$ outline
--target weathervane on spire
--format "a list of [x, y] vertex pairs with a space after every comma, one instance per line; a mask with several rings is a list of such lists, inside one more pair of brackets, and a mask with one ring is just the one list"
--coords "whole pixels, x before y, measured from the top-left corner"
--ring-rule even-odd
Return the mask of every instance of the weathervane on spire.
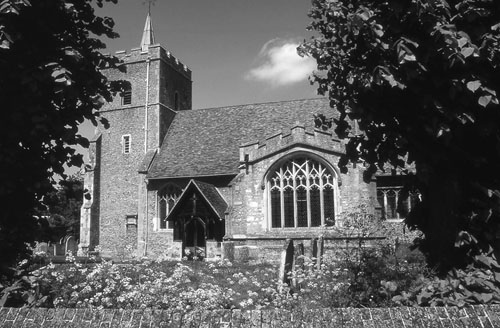
[[148, 13], [152, 12], [151, 11], [151, 5], [154, 5], [156, 1], [157, 0], [144, 0], [143, 3], [144, 4], [148, 3]]
[[141, 48], [143, 52], [148, 50], [149, 46], [155, 43], [153, 29], [151, 19], [151, 5], [155, 4], [156, 0], [144, 0], [143, 3], [144, 4], [148, 3], [148, 12], [141, 42]]

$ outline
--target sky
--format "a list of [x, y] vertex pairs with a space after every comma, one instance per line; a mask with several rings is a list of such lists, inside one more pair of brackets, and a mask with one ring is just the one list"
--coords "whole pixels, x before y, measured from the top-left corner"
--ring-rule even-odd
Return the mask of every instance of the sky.
[[[156, 43], [160, 44], [192, 70], [193, 90], [193, 108], [208, 108], [244, 104], [317, 97], [316, 88], [310, 85], [307, 78], [315, 67], [315, 62], [310, 58], [299, 57], [296, 53], [297, 44], [312, 35], [306, 30], [309, 20], [307, 14], [311, 5], [309, 0], [156, 0], [151, 7], [151, 13]], [[95, 9], [98, 16], [109, 16], [114, 19], [116, 32], [120, 33], [120, 38], [103, 40], [107, 45], [106, 52], [113, 53], [119, 50], [127, 50], [139, 46], [148, 9], [147, 1], [142, 0], [119, 0], [117, 4], [107, 4], [102, 8]]]
[[[312, 35], [306, 28], [310, 20], [307, 16], [311, 4], [309, 0], [156, 0], [151, 7], [151, 14], [155, 38], [155, 42], [160, 44], [191, 69], [193, 84], [192, 101], [193, 109], [207, 108], [318, 97], [315, 86], [310, 85], [308, 77], [316, 66], [314, 59], [297, 56], [296, 49], [298, 44]], [[116, 39], [102, 39], [107, 46], [104, 52], [112, 54], [117, 51], [139, 47], [148, 10], [148, 0], [118, 0], [118, 4], [106, 3], [103, 8], [96, 8], [95, 14], [102, 17], [109, 16], [115, 21], [115, 31], [121, 36]], [[80, 126], [80, 133], [90, 139], [94, 134], [95, 129], [89, 121]], [[77, 151], [87, 159], [88, 151], [77, 146]], [[66, 170], [69, 175], [75, 173], [78, 169], [73, 167]]]

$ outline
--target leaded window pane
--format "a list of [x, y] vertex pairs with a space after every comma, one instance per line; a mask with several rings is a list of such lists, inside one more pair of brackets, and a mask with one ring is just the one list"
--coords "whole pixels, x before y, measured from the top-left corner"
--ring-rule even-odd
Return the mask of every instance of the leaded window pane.
[[272, 227], [274, 228], [281, 227], [281, 198], [279, 189], [275, 189], [271, 191], [271, 205]]
[[294, 227], [294, 205], [293, 194], [293, 190], [292, 188], [288, 188], [283, 191], [284, 203], [284, 211], [285, 227]]
[[[168, 205], [167, 211], [169, 214], [175, 204], [175, 200], [171, 198], [170, 198], [167, 203]], [[174, 225], [172, 220], [170, 221], [168, 221], [168, 227], [169, 229], [173, 229]]]
[[167, 210], [166, 201], [165, 199], [160, 199], [159, 204], [159, 209], [160, 225], [160, 229], [166, 229], [167, 224], [166, 223]]
[[377, 200], [379, 205], [380, 211], [380, 216], [384, 218], [386, 218], [385, 200], [385, 191], [378, 189], [377, 192]]
[[336, 224], [335, 223], [334, 200], [334, 196], [332, 187], [330, 186], [326, 186], [323, 191], [324, 207], [325, 224], [328, 226]]
[[398, 216], [397, 211], [397, 192], [394, 190], [389, 190], [386, 192], [387, 196], [387, 206], [386, 211], [387, 209], [386, 218], [389, 219], [397, 219]]
[[297, 210], [298, 226], [301, 227], [306, 227], [308, 226], [307, 215], [307, 196], [306, 189], [302, 187], [296, 190], [297, 197]]
[[321, 205], [320, 192], [319, 188], [314, 188], [310, 190], [311, 212], [311, 226], [320, 226], [321, 224]]

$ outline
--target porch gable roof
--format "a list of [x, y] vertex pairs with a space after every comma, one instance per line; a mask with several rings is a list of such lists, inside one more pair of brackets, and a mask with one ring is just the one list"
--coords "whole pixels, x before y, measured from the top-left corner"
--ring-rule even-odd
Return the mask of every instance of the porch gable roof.
[[188, 200], [188, 196], [191, 190], [194, 188], [202, 198], [203, 198], [220, 221], [225, 220], [225, 213], [227, 209], [228, 205], [222, 196], [214, 185], [207, 183], [191, 179], [179, 198], [170, 212], [167, 216], [167, 221], [172, 221], [175, 214], [183, 204]]

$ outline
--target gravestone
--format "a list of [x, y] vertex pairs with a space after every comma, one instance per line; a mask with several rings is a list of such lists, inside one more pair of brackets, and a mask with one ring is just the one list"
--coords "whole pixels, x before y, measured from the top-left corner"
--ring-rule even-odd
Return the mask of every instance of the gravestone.
[[233, 262], [234, 260], [235, 247], [234, 242], [226, 241], [222, 243], [222, 258], [230, 262]]
[[289, 275], [293, 267], [294, 249], [293, 241], [290, 239], [286, 239], [284, 247], [281, 253], [280, 265], [279, 276], [279, 281], [280, 287], [284, 283], [290, 285], [290, 277]]
[[317, 241], [317, 256], [316, 267], [319, 271], [321, 268], [321, 267], [324, 251], [324, 241], [323, 237], [320, 237]]
[[249, 248], [245, 245], [241, 245], [243, 246], [235, 246], [234, 258], [235, 258], [237, 262], [245, 263], [249, 261]]
[[67, 255], [70, 251], [73, 254], [77, 254], [78, 246], [78, 242], [77, 242], [75, 237], [73, 236], [69, 236], [66, 238], [65, 247], [65, 252]]
[[[303, 243], [298, 243], [295, 247], [294, 251], [293, 268], [295, 270], [303, 270], [304, 268], [304, 247]], [[294, 278], [292, 282], [294, 287], [298, 286], [297, 285], [297, 280], [295, 279]]]
[[221, 254], [220, 253], [220, 247], [218, 246], [219, 242], [215, 241], [208, 241], [207, 239], [206, 244], [206, 260], [210, 261], [214, 261], [215, 260], [220, 259]]
[[42, 253], [47, 254], [49, 250], [49, 246], [46, 242], [42, 242], [37, 244], [36, 251]]
[[66, 255], [65, 250], [64, 244], [58, 243], [57, 243], [53, 245], [54, 247], [54, 256], [62, 256]]
[[311, 250], [310, 248], [311, 260], [313, 265], [311, 268], [311, 269], [316, 266], [318, 253], [317, 242], [317, 238], [313, 238], [311, 241]]
[[323, 253], [324, 255], [324, 241], [323, 237], [319, 237], [321, 238], [313, 238], [311, 241], [311, 253], [312, 257], [313, 265], [314, 268], [319, 269], [321, 268]]
[[177, 260], [181, 260], [182, 258], [182, 253], [183, 245], [182, 241], [173, 241], [170, 247], [168, 256], [173, 259]]
[[298, 243], [295, 248], [294, 255], [294, 268], [297, 269], [303, 269], [304, 265], [304, 247], [303, 243]]

